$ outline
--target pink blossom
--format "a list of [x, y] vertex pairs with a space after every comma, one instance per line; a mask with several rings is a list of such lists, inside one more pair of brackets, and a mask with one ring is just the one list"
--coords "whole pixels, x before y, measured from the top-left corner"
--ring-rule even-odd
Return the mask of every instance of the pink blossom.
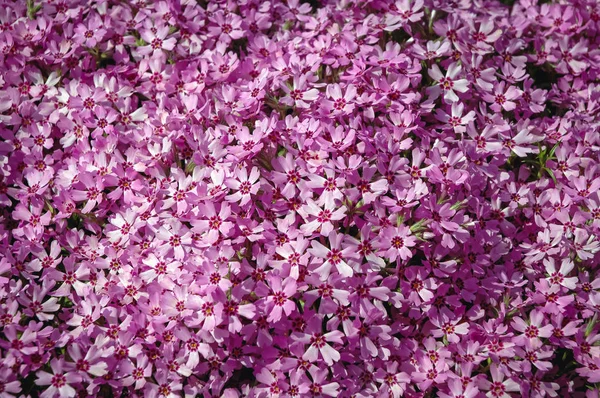
[[461, 93], [465, 93], [468, 89], [468, 81], [465, 79], [454, 79], [461, 73], [462, 67], [457, 64], [452, 64], [448, 67], [445, 77], [442, 73], [437, 65], [433, 65], [428, 71], [430, 77], [437, 82], [437, 84], [427, 89], [433, 100], [443, 93], [444, 100], [448, 103], [458, 102], [459, 98], [455, 92], [455, 90]]

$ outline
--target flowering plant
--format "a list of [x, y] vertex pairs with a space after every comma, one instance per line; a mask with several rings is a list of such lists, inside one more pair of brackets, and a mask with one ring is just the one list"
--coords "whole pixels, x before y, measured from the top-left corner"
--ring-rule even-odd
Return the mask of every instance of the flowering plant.
[[0, 397], [452, 397], [599, 397], [600, 373], [600, 7], [595, 0], [330, 0], [301, 2], [297, 0], [0, 1]]

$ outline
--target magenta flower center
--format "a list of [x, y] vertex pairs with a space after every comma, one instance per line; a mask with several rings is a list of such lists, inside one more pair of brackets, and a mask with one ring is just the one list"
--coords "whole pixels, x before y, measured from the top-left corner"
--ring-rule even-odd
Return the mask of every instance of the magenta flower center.
[[60, 374], [56, 374], [55, 376], [54, 374], [51, 380], [51, 385], [56, 388], [60, 388], [66, 385], [66, 378], [64, 375]]

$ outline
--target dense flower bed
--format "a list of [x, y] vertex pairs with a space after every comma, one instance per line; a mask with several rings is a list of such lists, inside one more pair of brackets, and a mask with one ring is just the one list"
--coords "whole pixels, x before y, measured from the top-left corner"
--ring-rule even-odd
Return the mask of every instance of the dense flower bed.
[[180, 397], [504, 397], [597, 397], [600, 378], [600, 254], [600, 8], [596, 1], [398, 0], [276, 1], [170, 1], [3, 0], [0, 9], [0, 397]]

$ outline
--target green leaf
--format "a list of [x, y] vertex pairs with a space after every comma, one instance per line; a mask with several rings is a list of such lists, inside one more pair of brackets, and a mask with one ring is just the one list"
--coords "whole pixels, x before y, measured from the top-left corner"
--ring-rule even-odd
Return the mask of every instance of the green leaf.
[[555, 176], [552, 170], [548, 168], [544, 167], [543, 170], [546, 171], [553, 181], [555, 185], [557, 185], [557, 181]]
[[41, 10], [42, 5], [35, 5], [34, 1], [32, 0], [27, 0], [26, 4], [27, 8], [27, 15], [29, 19], [35, 19], [36, 15], [39, 10]]
[[425, 230], [426, 226], [429, 222], [430, 221], [426, 219], [422, 219], [410, 226], [410, 231], [413, 233], [421, 232], [421, 231]]
[[186, 166], [185, 169], [185, 173], [188, 174], [192, 174], [196, 166], [196, 165], [193, 161], [189, 161]]
[[398, 227], [403, 224], [404, 220], [404, 215], [400, 214], [398, 214], [396, 219], [396, 223]]
[[455, 211], [458, 210], [464, 206], [467, 202], [466, 198], [465, 200], [459, 201], [454, 204], [450, 207], [450, 209]]
[[597, 314], [594, 314], [594, 315], [590, 320], [586, 326], [585, 333], [585, 337], [588, 337], [592, 332], [597, 322]]
[[286, 148], [282, 146], [278, 149], [277, 154], [277, 156], [280, 157], [285, 156], [287, 153], [288, 152]]
[[560, 143], [560, 141], [556, 143], [550, 151], [550, 153], [548, 155], [547, 160], [552, 158], [554, 155], [554, 154]]

